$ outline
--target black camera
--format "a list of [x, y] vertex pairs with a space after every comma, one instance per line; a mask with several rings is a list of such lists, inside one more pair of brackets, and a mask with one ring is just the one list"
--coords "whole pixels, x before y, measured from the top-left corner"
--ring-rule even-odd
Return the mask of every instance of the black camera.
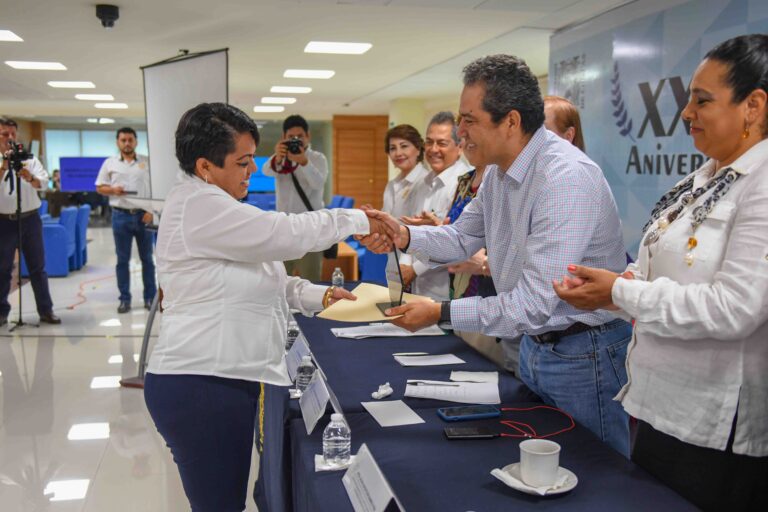
[[19, 173], [23, 167], [24, 162], [34, 157], [33, 154], [24, 149], [23, 144], [13, 141], [9, 141], [10, 150], [5, 154], [9, 162], [9, 168]]
[[293, 154], [301, 154], [303, 149], [304, 145], [303, 141], [298, 137], [293, 137], [283, 143], [286, 147], [287, 151]]

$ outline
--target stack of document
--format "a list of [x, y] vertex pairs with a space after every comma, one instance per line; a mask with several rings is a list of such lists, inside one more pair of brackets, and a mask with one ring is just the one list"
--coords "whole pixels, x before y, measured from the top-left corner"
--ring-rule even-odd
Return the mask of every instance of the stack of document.
[[372, 323], [368, 325], [346, 328], [332, 328], [331, 331], [336, 337], [343, 338], [361, 339], [375, 337], [402, 337], [425, 336], [441, 336], [446, 334], [438, 326], [431, 326], [416, 332], [412, 332], [397, 326], [391, 323]]
[[417, 398], [431, 399], [461, 403], [480, 404], [500, 404], [500, 399], [497, 372], [452, 372], [450, 381], [418, 380], [411, 379], [407, 381], [405, 396]]
[[430, 355], [426, 354], [422, 355], [409, 355], [403, 354], [401, 355], [395, 354], [394, 359], [403, 366], [431, 366], [457, 364], [463, 364], [466, 362], [453, 354], [446, 354]]

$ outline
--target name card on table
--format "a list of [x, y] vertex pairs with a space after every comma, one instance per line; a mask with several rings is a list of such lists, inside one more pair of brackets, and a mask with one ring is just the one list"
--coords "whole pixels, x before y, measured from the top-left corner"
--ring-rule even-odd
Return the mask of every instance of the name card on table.
[[313, 375], [309, 384], [303, 393], [299, 400], [300, 407], [308, 436], [311, 433], [319, 420], [324, 414], [329, 400], [329, 393], [321, 372], [316, 370]]
[[295, 381], [297, 369], [301, 362], [303, 356], [311, 355], [311, 352], [304, 336], [300, 334], [295, 341], [291, 348], [286, 355], [286, 362], [287, 368], [291, 381]]
[[404, 509], [398, 500], [367, 446], [362, 444], [354, 460], [344, 475], [342, 480], [355, 512], [404, 512]]

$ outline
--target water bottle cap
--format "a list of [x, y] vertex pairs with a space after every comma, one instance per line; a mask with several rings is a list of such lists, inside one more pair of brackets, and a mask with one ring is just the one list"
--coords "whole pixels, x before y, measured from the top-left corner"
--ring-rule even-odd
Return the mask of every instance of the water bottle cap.
[[307, 355], [302, 357], [302, 362], [307, 363], [311, 363], [312, 359], [311, 356]]
[[333, 413], [331, 416], [331, 421], [343, 421], [343, 415], [339, 413]]
[[340, 267], [335, 267], [335, 270], [333, 271], [341, 271]]

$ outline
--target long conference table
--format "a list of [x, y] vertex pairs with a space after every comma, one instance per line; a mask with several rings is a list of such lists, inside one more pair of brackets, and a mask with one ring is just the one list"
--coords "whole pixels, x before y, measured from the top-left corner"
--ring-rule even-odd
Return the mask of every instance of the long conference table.
[[[580, 426], [551, 438], [562, 446], [561, 465], [575, 473], [579, 481], [576, 489], [558, 496], [534, 497], [509, 488], [490, 474], [491, 470], [519, 461], [519, 438], [501, 437], [489, 440], [449, 441], [443, 436], [444, 423], [436, 414], [436, 408], [460, 404], [404, 397], [406, 379], [448, 380], [451, 371], [499, 371], [500, 407], [524, 408], [541, 404], [540, 399], [515, 377], [501, 370], [456, 336], [352, 339], [334, 337], [330, 329], [357, 325], [295, 315], [302, 333], [308, 342], [314, 360], [326, 377], [327, 385], [336, 397], [352, 433], [352, 453], [356, 453], [362, 443], [367, 445], [404, 508], [409, 511], [478, 511], [550, 509], [554, 507], [576, 510], [697, 510], [693, 506], [650, 475], [600, 441], [587, 429]], [[307, 435], [297, 400], [289, 400], [287, 388], [266, 385], [263, 453], [257, 490], [269, 511], [353, 511], [341, 479], [345, 471], [314, 472], [314, 455], [322, 452], [322, 431], [328, 422], [328, 417], [322, 418], [311, 435]], [[383, 428], [362, 407], [361, 402], [372, 401], [371, 393], [388, 381], [395, 392], [385, 400], [403, 400], [424, 420], [423, 424]], [[557, 431], [563, 428], [564, 415], [546, 409], [504, 412], [501, 419], [513, 419], [533, 425], [539, 433]], [[391, 355], [397, 352], [451, 353], [465, 360], [465, 364], [403, 368]], [[501, 433], [516, 434], [495, 419], [461, 425], [486, 425]]]

